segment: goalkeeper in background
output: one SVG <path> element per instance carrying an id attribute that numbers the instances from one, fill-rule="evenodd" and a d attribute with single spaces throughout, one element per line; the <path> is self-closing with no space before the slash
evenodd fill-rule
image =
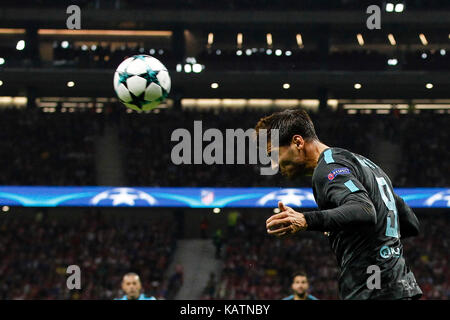
<path id="1" fill-rule="evenodd" d="M 140 279 L 138 274 L 134 273 L 128 273 L 123 276 L 122 282 L 122 289 L 125 293 L 124 297 L 115 299 L 116 300 L 156 300 L 154 296 L 146 297 L 142 292 L 142 287 Z"/>
<path id="2" fill-rule="evenodd" d="M 293 274 L 291 288 L 293 292 L 293 294 L 289 296 L 282 299 L 283 300 L 318 300 L 317 298 L 308 293 L 309 286 L 309 282 L 306 273 L 302 271 L 297 271 L 297 272 Z"/>

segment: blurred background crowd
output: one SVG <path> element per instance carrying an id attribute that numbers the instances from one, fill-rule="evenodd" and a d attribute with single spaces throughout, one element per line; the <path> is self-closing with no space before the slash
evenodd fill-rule
<path id="1" fill-rule="evenodd" d="M 139 274 L 146 294 L 161 298 L 173 298 L 180 286 L 173 274 L 166 275 L 165 272 L 171 261 L 176 245 L 176 225 L 166 218 L 151 222 L 132 214 L 122 215 L 106 214 L 93 210 L 79 210 L 70 214 L 50 215 L 44 210 L 31 210 L 25 213 L 4 214 L 0 221 L 2 240 L 0 244 L 0 253 L 2 260 L 0 267 L 0 299 L 112 299 L 122 297 L 121 284 L 123 275 L 132 271 Z M 68 290 L 66 284 L 66 268 L 71 265 L 78 265 L 81 270 L 81 290 Z"/>
<path id="2" fill-rule="evenodd" d="M 275 239 L 267 235 L 264 224 L 255 219 L 249 219 L 242 215 L 225 240 L 226 244 L 223 254 L 224 267 L 221 275 L 216 275 L 209 282 L 203 293 L 203 299 L 281 299 L 292 294 L 290 287 L 292 282 L 292 274 L 299 270 L 303 270 L 307 273 L 310 286 L 309 293 L 320 299 L 338 299 L 338 289 L 337 284 L 338 268 L 328 243 L 327 237 L 319 232 L 311 233 L 301 233 L 296 236 L 283 239 Z M 450 299 L 450 277 L 448 261 L 448 255 L 450 240 L 445 231 L 449 220 L 445 214 L 420 214 L 424 211 L 419 211 L 419 217 L 421 224 L 421 233 L 419 237 L 402 240 L 406 262 L 413 272 L 423 291 L 423 299 Z"/>
<path id="3" fill-rule="evenodd" d="M 168 266 L 172 262 L 179 237 L 177 233 L 177 223 L 169 218 L 150 219 L 146 216 L 131 213 L 123 214 L 101 212 L 97 210 L 73 211 L 70 215 L 49 213 L 45 210 L 30 209 L 25 213 L 3 214 L 0 224 L 0 230 L 3 236 L 0 245 L 2 260 L 0 267 L 0 299 L 113 299 L 123 296 L 120 286 L 123 274 L 132 271 L 140 275 L 144 294 L 163 299 L 173 299 L 183 283 L 183 266 L 178 264 L 171 272 L 167 272 Z M 224 226 L 217 258 L 224 263 L 220 273 L 211 275 L 200 299 L 281 299 L 291 294 L 292 273 L 300 269 L 305 270 L 308 276 L 311 294 L 321 299 L 338 299 L 337 282 L 338 268 L 325 235 L 319 232 L 299 234 L 291 238 L 276 239 L 268 235 L 261 220 L 247 216 L 243 210 L 233 226 Z M 423 299 L 450 299 L 450 274 L 448 268 L 448 255 L 450 240 L 446 231 L 448 220 L 445 212 L 429 213 L 419 209 L 417 213 L 421 223 L 421 233 L 418 237 L 403 240 L 405 260 L 412 270 L 424 293 Z M 82 284 L 82 290 L 68 290 L 66 286 L 66 267 L 80 264 Z M 206 237 L 217 245 L 217 233 L 211 233 Z"/>
<path id="4" fill-rule="evenodd" d="M 209 128 L 216 128 L 225 133 L 225 129 L 252 129 L 260 118 L 271 113 L 271 110 L 262 111 L 235 109 L 186 110 L 182 111 L 164 110 L 160 113 L 126 114 L 121 106 L 115 105 L 110 114 L 98 114 L 92 110 L 70 113 L 45 113 L 40 110 L 12 109 L 0 109 L 0 163 L 3 169 L 0 173 L 0 185 L 97 185 L 96 174 L 98 163 L 95 159 L 98 151 L 96 142 L 102 134 L 105 123 L 117 126 L 124 174 L 126 178 L 125 184 L 135 186 L 255 187 L 260 186 L 288 186 L 307 187 L 311 185 L 308 177 L 298 181 L 289 181 L 279 175 L 273 176 L 261 176 L 257 165 L 174 165 L 171 159 L 171 151 L 178 141 L 171 141 L 172 132 L 178 128 L 185 128 L 193 135 L 194 121 L 202 120 L 203 132 Z M 398 160 L 390 172 L 395 187 L 441 187 L 447 185 L 449 170 L 447 164 L 450 160 L 450 149 L 442 147 L 447 144 L 449 132 L 443 129 L 448 125 L 448 118 L 434 113 L 397 115 L 395 111 L 387 115 L 347 114 L 339 112 L 310 113 L 319 137 L 326 145 L 345 148 L 368 157 L 383 167 L 383 161 L 390 156 L 389 152 L 394 152 Z M 394 149 L 381 150 L 376 149 L 385 140 L 395 145 Z"/>

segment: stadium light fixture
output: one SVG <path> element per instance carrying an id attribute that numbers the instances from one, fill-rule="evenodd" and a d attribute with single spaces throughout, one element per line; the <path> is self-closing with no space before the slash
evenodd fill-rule
<path id="1" fill-rule="evenodd" d="M 192 70 L 192 68 L 191 64 L 186 64 L 185 63 L 184 68 L 185 73 L 190 73 Z"/>
<path id="2" fill-rule="evenodd" d="M 272 54 L 272 50 L 271 49 L 267 49 L 266 52 L 267 55 L 271 55 Z"/>
<path id="3" fill-rule="evenodd" d="M 3 65 L 5 63 L 5 59 L 2 57 L 0 57 L 0 65 Z"/>
<path id="4" fill-rule="evenodd" d="M 151 48 L 149 51 L 150 54 L 153 55 L 157 52 L 156 51 L 154 48 Z"/>
<path id="5" fill-rule="evenodd" d="M 211 46 L 213 44 L 214 40 L 214 35 L 213 33 L 209 33 L 208 36 L 208 45 Z"/>
<path id="6" fill-rule="evenodd" d="M 292 55 L 292 51 L 288 50 L 285 52 L 286 57 L 287 56 L 291 56 Z"/>
<path id="7" fill-rule="evenodd" d="M 357 34 L 357 40 L 360 46 L 363 46 L 364 44 L 364 40 L 362 34 Z"/>
<path id="8" fill-rule="evenodd" d="M 431 89 L 435 86 L 431 83 L 427 83 L 426 86 L 427 89 Z"/>
<path id="9" fill-rule="evenodd" d="M 26 30 L 24 29 L 8 28 L 0 28 L 0 34 L 25 34 L 26 32 Z"/>
<path id="10" fill-rule="evenodd" d="M 51 36 L 89 36 L 107 36 L 128 37 L 132 36 L 143 37 L 172 37 L 172 31 L 158 30 L 103 30 L 97 29 L 93 30 L 85 29 L 80 30 L 64 29 L 38 29 L 38 35 Z"/>
<path id="11" fill-rule="evenodd" d="M 302 35 L 300 33 L 296 35 L 296 38 L 297 44 L 299 48 L 303 48 L 304 47 Z M 449 36 L 450 38 L 450 35 Z"/>
<path id="12" fill-rule="evenodd" d="M 242 47 L 243 39 L 243 35 L 242 33 L 238 33 L 237 36 L 237 44 L 239 48 Z"/>
<path id="13" fill-rule="evenodd" d="M 183 68 L 182 64 L 177 64 L 176 67 L 176 72 L 182 72 Z"/>
<path id="14" fill-rule="evenodd" d="M 392 3 L 387 3 L 386 6 L 386 12 L 393 12 L 394 10 L 394 4 Z"/>
<path id="15" fill-rule="evenodd" d="M 67 41 L 62 41 L 61 43 L 61 47 L 65 49 L 69 47 L 69 42 Z"/>
<path id="16" fill-rule="evenodd" d="M 25 47 L 25 41 L 23 40 L 19 40 L 16 45 L 16 49 L 20 51 L 24 49 Z"/>
<path id="17" fill-rule="evenodd" d="M 245 52 L 247 56 L 253 55 L 252 54 L 252 50 L 251 49 L 247 49 Z"/>
<path id="18" fill-rule="evenodd" d="M 217 83 L 212 83 L 211 86 L 212 89 L 217 89 L 219 86 L 219 84 Z"/>
<path id="19" fill-rule="evenodd" d="M 394 35 L 392 34 L 388 34 L 388 39 L 391 45 L 394 46 L 396 45 L 396 41 Z"/>
<path id="20" fill-rule="evenodd" d="M 202 65 L 200 64 L 194 64 L 192 67 L 192 71 L 195 73 L 200 73 L 202 70 Z"/>
<path id="21" fill-rule="evenodd" d="M 441 49 L 440 52 L 440 53 L 442 56 L 446 55 L 446 50 L 445 49 Z"/>
<path id="22" fill-rule="evenodd" d="M 283 89 L 287 90 L 288 89 L 290 88 L 290 84 L 288 83 L 284 83 L 283 85 Z"/>
<path id="23" fill-rule="evenodd" d="M 388 59 L 388 65 L 394 66 L 398 64 L 398 60 L 395 58 L 391 58 L 393 59 Z"/>
<path id="24" fill-rule="evenodd" d="M 0 80 L 0 86 L 4 85 L 3 84 L 3 82 L 4 81 Z"/>
<path id="25" fill-rule="evenodd" d="M 277 56 L 281 56 L 282 54 L 282 50 L 278 49 L 276 50 L 275 51 L 275 55 Z"/>
<path id="26" fill-rule="evenodd" d="M 273 211 L 275 214 L 280 213 L 280 209 L 278 208 L 274 208 Z"/>
<path id="27" fill-rule="evenodd" d="M 3 212 L 8 212 L 10 210 L 9 206 L 3 206 L 2 209 Z"/>
<path id="28" fill-rule="evenodd" d="M 402 3 L 397 3 L 395 6 L 395 12 L 400 13 L 404 11 L 404 4 Z"/>
<path id="29" fill-rule="evenodd" d="M 222 53 L 220 49 L 217 49 L 216 51 L 216 55 L 221 55 L 221 53 Z"/>
<path id="30" fill-rule="evenodd" d="M 362 88 L 362 85 L 359 83 L 355 83 L 354 86 L 354 88 L 358 90 Z"/>
<path id="31" fill-rule="evenodd" d="M 75 82 L 74 81 L 71 81 L 67 82 L 67 87 L 69 87 L 70 88 L 75 86 Z"/>
<path id="32" fill-rule="evenodd" d="M 237 50 L 236 53 L 237 56 L 241 56 L 242 54 L 242 50 Z"/>
<path id="33" fill-rule="evenodd" d="M 428 42 L 425 35 L 422 33 L 419 35 L 419 37 L 421 41 L 422 45 L 427 46 L 428 44 Z"/>
<path id="34" fill-rule="evenodd" d="M 426 59 L 427 57 L 427 53 L 422 53 L 421 57 L 422 59 Z"/>
<path id="35" fill-rule="evenodd" d="M 266 38 L 267 44 L 270 48 L 272 46 L 273 42 L 272 35 L 271 33 L 267 33 Z"/>
<path id="36" fill-rule="evenodd" d="M 213 212 L 217 214 L 220 213 L 221 209 L 219 208 L 215 208 L 214 207 Z"/>

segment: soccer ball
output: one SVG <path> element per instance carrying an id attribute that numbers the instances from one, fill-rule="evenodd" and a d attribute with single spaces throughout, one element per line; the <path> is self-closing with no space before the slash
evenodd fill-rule
<path id="1" fill-rule="evenodd" d="M 126 107 L 138 111 L 148 111 L 155 108 L 166 99 L 170 91 L 171 85 L 171 80 L 167 68 L 157 59 L 148 55 L 136 55 L 126 59 L 120 64 L 116 70 L 113 81 L 114 85 L 114 89 L 119 99 Z"/>

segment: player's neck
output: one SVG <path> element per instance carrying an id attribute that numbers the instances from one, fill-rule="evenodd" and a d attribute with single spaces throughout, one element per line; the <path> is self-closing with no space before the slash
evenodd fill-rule
<path id="1" fill-rule="evenodd" d="M 306 291 L 305 293 L 301 295 L 295 294 L 294 295 L 294 300 L 306 300 L 306 295 L 307 297 Z"/>
<path id="2" fill-rule="evenodd" d="M 307 149 L 308 155 L 309 160 L 310 158 L 311 167 L 315 168 L 317 165 L 320 156 L 323 151 L 329 148 L 330 147 L 317 140 L 312 140 L 308 145 Z"/>

